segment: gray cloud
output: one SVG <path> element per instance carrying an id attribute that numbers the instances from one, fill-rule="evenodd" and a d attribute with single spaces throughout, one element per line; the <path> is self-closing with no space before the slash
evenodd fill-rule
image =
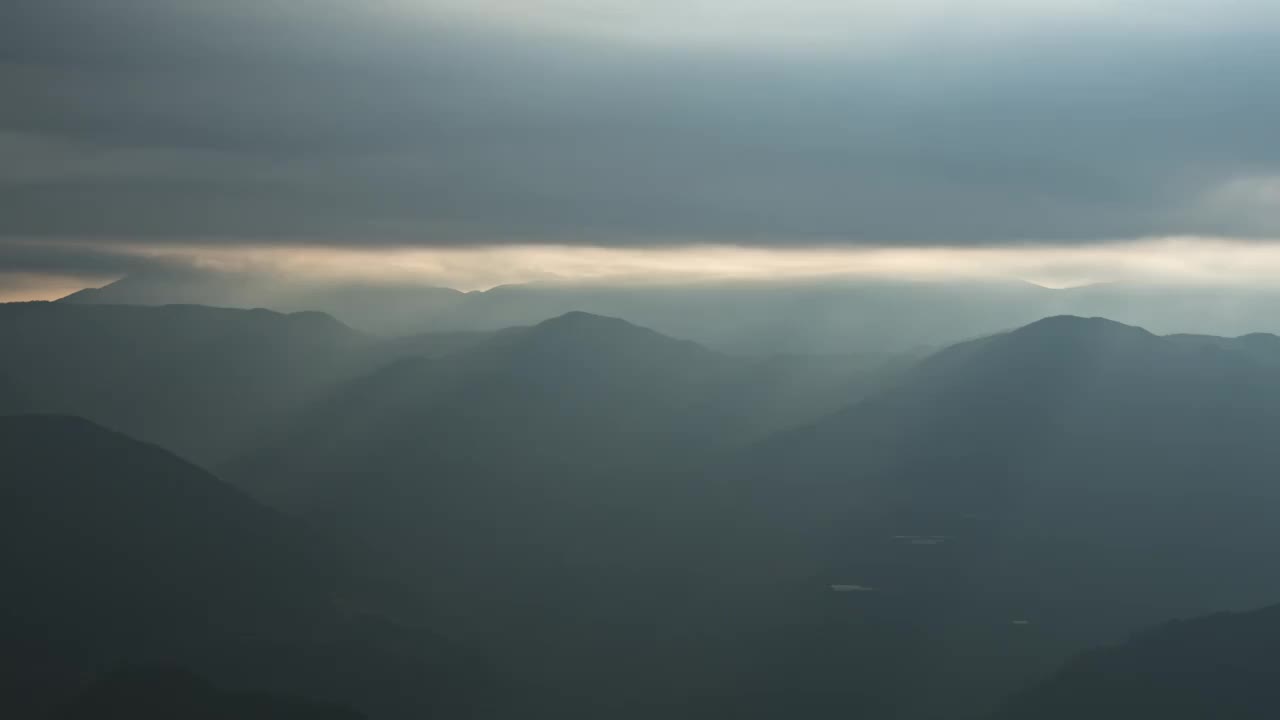
<path id="1" fill-rule="evenodd" d="M 163 257 L 150 257 L 134 253 L 122 253 L 111 247 L 97 247 L 87 244 L 74 245 L 56 242 L 41 242 L 29 239 L 0 241 L 0 274 L 59 275 L 70 275 L 90 277 L 116 277 L 140 271 L 179 271 L 190 267 L 190 263 Z M 4 284 L 0 278 L 0 287 Z"/>
<path id="2" fill-rule="evenodd" d="M 1280 237 L 1280 146 L 1272 138 L 1280 117 L 1280 94 L 1270 90 L 1280 59 L 1272 15 L 1247 2 L 1206 30 L 1136 23 L 1132 15 L 1101 13 L 1085 22 L 1028 21 L 1007 34 L 970 21 L 886 40 L 864 33 L 845 43 L 712 42 L 695 34 L 681 42 L 658 42 L 674 25 L 643 25 L 623 41 L 554 7 L 536 16 L 511 16 L 509 3 L 489 4 L 497 22 L 455 21 L 453 14 L 410 13 L 407 3 L 255 2 L 11 0 L 0 9 L 0 148 L 11 161 L 0 172 L 0 235 L 153 239 L 459 245 L 519 241 L 622 245 L 701 241 L 758 244 L 843 243 L 957 245 L 1033 242 L 1084 242 L 1167 234 Z"/>

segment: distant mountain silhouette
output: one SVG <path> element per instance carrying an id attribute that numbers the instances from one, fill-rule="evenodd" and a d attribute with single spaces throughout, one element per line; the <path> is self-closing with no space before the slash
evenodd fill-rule
<path id="1" fill-rule="evenodd" d="M 299 281 L 286 277 L 190 269 L 167 269 L 131 275 L 104 287 L 85 289 L 62 298 L 59 302 L 71 304 L 108 304 L 153 305 L 189 304 L 233 308 L 266 308 L 287 313 L 313 310 L 326 312 L 367 332 L 390 335 L 418 334 L 431 330 L 453 330 L 478 329 L 453 325 L 447 320 L 466 300 L 467 294 L 452 289 L 421 286 L 369 285 L 345 285 Z M 482 329 L 497 329 L 498 325 Z"/>
<path id="2" fill-rule="evenodd" d="M 857 396 L 873 373 L 846 358 L 834 358 L 825 365 L 809 359 L 741 360 L 619 320 L 574 312 L 529 327 L 506 329 L 444 356 L 406 358 L 349 384 L 307 413 L 306 421 L 278 447 L 233 465 L 230 476 L 281 504 L 296 507 L 334 506 L 351 510 L 378 488 L 369 478 L 395 476 L 407 492 L 435 494 L 455 491 L 478 494 L 475 500 L 489 505 L 502 499 L 519 506 L 507 493 L 531 493 L 544 502 L 582 503 L 635 489 L 627 478 L 693 460 L 765 432 L 826 411 L 843 396 Z M 347 490 L 359 490 L 361 499 L 348 498 Z"/>
<path id="3" fill-rule="evenodd" d="M 121 669 L 105 674 L 71 701 L 51 714 L 50 720 L 174 720 L 180 718 L 184 720 L 359 720 L 365 716 L 350 709 L 263 693 L 229 692 L 215 687 L 189 671 L 173 667 L 158 666 Z"/>
<path id="4" fill-rule="evenodd" d="M 131 276 L 102 289 L 82 291 L 64 299 L 69 302 L 148 304 L 194 303 L 231 307 L 265 307 L 281 311 L 322 310 L 364 331 L 393 335 L 438 331 L 488 331 L 529 324 L 573 310 L 625 318 L 668 335 L 687 338 L 724 352 L 765 354 L 899 352 L 932 348 L 1025 325 L 1042 317 L 1063 314 L 1109 317 L 1164 333 L 1190 332 L 1232 335 L 1262 330 L 1280 333 L 1280 293 L 1266 289 L 1163 287 L 1109 283 L 1059 290 L 1023 283 L 954 282 L 894 282 L 865 279 L 645 286 L 613 286 L 540 283 L 500 286 L 484 292 L 463 293 L 443 288 L 350 283 L 342 285 L 307 283 L 242 273 L 167 270 Z"/>
<path id="5" fill-rule="evenodd" d="M 22 392 L 27 410 L 80 415 L 165 446 L 201 461 L 210 462 L 232 455 L 334 380 L 345 376 L 366 340 L 358 333 L 319 313 L 301 313 L 287 316 L 264 310 L 244 311 L 191 306 L 145 307 L 15 303 L 0 305 L 0 337 L 10 338 L 0 359 L 0 373 Z"/>
<path id="6" fill-rule="evenodd" d="M 434 333 L 383 339 L 358 333 L 323 314 L 307 312 L 284 315 L 268 311 L 185 306 L 152 307 L 53 303 L 0 303 L 0 336 L 17 339 L 0 358 L 0 413 L 21 411 L 76 414 L 166 447 L 207 465 L 220 464 L 270 442 L 301 413 L 352 381 L 403 359 L 416 359 L 419 375 L 431 374 L 437 364 L 446 375 L 467 362 L 425 363 L 421 360 L 468 352 L 475 361 L 492 364 L 506 352 L 524 353 L 545 372 L 551 371 L 556 359 L 536 360 L 536 343 L 549 341 L 566 349 L 563 356 L 614 353 L 614 364 L 626 361 L 627 341 L 606 329 L 545 328 L 516 343 L 528 330 L 511 329 L 498 333 Z M 737 372 L 770 412 L 755 415 L 733 412 L 735 425 L 758 434 L 835 409 L 842 398 L 855 397 L 890 359 L 873 356 L 784 357 L 720 363 L 729 372 Z M 665 352 L 655 340 L 632 361 L 633 371 Z M 707 383 L 729 387 L 705 364 L 701 377 Z M 514 355 L 502 361 L 516 368 L 524 361 Z M 681 373 L 675 357 L 665 368 Z M 657 378 L 665 369 L 655 366 L 650 375 Z M 554 372 L 572 373 L 572 363 Z M 692 345 L 667 339 L 671 347 Z M 725 395 L 726 408 L 738 400 Z"/>
<path id="7" fill-rule="evenodd" d="M 485 677 L 474 661 L 437 637 L 342 609 L 343 598 L 359 591 L 336 573 L 328 545 L 314 533 L 163 450 L 70 416 L 0 416 L 0 577 L 5 577 L 5 601 L 0 607 L 5 708 L 14 713 L 52 707 L 67 696 L 85 674 L 124 663 L 175 663 L 193 668 L 230 687 L 262 689 L 350 703 L 386 717 L 415 717 L 435 709 L 458 712 Z"/>
<path id="8" fill-rule="evenodd" d="M 444 422 L 453 438 L 472 437 L 487 444 L 511 442 L 529 448 L 552 439 L 570 445 L 563 460 L 579 464 L 581 453 L 602 453 L 609 457 L 617 450 L 600 444 L 607 435 L 646 455 L 657 445 L 682 446 L 689 452 L 705 453 L 712 447 L 820 415 L 880 380 L 882 360 L 850 357 L 743 359 L 712 352 L 692 342 L 673 339 L 619 319 L 572 312 L 531 327 L 509 328 L 490 335 L 458 337 L 449 353 L 405 358 L 348 385 L 327 406 L 314 409 L 302 434 L 366 433 L 368 442 L 395 442 L 398 432 L 410 432 L 415 443 L 427 422 Z M 342 442 L 326 440 L 318 445 L 322 451 L 349 445 L 354 436 Z M 545 447 L 538 453 L 549 461 L 556 455 Z M 471 436 L 457 428 L 476 422 Z M 367 424 L 381 424 L 375 432 Z"/>
<path id="9" fill-rule="evenodd" d="M 1079 656 L 1046 681 L 1012 699 L 991 720 L 1074 720 L 1081 717 L 1102 720 L 1129 720 L 1133 718 L 1159 718 L 1163 720 L 1213 720 L 1221 717 L 1236 720 L 1261 720 L 1275 717 L 1280 703 L 1280 605 L 1245 613 L 1225 613 L 1165 624 L 1137 635 L 1124 644 L 1094 650 Z"/>

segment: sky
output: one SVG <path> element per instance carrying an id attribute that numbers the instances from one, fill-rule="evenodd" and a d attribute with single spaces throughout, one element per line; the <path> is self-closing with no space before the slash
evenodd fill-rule
<path id="1" fill-rule="evenodd" d="M 826 273 L 950 276 L 1003 275 L 1052 284 L 1138 279 L 1172 282 L 1267 282 L 1280 237 L 1280 91 L 1280 4 L 1262 0 L 859 1 L 855 0 L 245 0 L 6 0 L 0 9 L 0 299 L 49 296 L 162 263 L 271 266 L 282 271 L 475 287 L 549 277 L 610 279 L 799 277 Z"/>

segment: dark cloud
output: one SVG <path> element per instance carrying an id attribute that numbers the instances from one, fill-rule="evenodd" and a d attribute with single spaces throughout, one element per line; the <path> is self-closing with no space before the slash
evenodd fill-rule
<path id="1" fill-rule="evenodd" d="M 1280 170 L 1280 146 L 1272 138 L 1280 117 L 1280 94 L 1271 89 L 1280 58 L 1266 21 L 1247 17 L 1211 33 L 1137 32 L 1130 26 L 1041 31 L 1007 38 L 927 37 L 888 52 L 864 53 L 841 47 L 799 51 L 768 47 L 644 46 L 394 20 L 395 15 L 328 0 L 194 3 L 156 0 L 9 0 L 0 11 L 0 146 L 21 160 L 0 171 L 0 234 L 146 239 L 311 240 L 344 243 L 411 242 L 446 245 L 520 240 L 604 244 L 669 242 L 962 244 L 1101 240 L 1160 234 L 1279 235 L 1280 212 L 1268 189 Z"/>
<path id="2" fill-rule="evenodd" d="M 0 276 L 12 274 L 49 275 L 74 275 L 90 277 L 119 276 L 135 272 L 156 270 L 179 271 L 186 269 L 190 265 L 162 258 L 155 258 L 115 252 L 109 247 L 97 248 L 89 246 L 27 240 L 0 241 Z M 0 289 L 4 289 L 4 278 L 0 277 Z"/>

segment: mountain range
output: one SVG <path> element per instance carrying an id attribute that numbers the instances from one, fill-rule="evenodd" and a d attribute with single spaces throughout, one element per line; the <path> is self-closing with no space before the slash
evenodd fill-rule
<path id="1" fill-rule="evenodd" d="M 941 695 L 905 695 L 889 704 L 900 711 L 917 701 L 923 717 L 936 716 L 961 695 L 1019 675 L 1028 682 L 1068 654 L 1151 622 L 1225 609 L 1254 608 L 1280 596 L 1280 582 L 1261 569 L 1277 561 L 1280 454 L 1268 439 L 1280 430 L 1280 339 L 1268 334 L 1239 337 L 1157 336 L 1144 330 L 1097 318 L 1055 317 L 1013 331 L 951 347 L 917 365 L 891 387 L 823 420 L 767 438 L 715 473 L 725 491 L 705 508 L 708 517 L 734 517 L 735 527 L 725 529 L 717 568 L 754 594 L 785 593 L 806 583 L 872 589 L 851 593 L 836 612 L 804 611 L 814 635 L 857 643 L 864 626 L 847 632 L 851 610 L 879 632 L 924 633 L 927 638 L 916 659 L 935 669 L 927 684 Z M 907 660 L 892 677 L 922 678 Z M 812 649 L 796 648 L 797 664 Z"/>
<path id="2" fill-rule="evenodd" d="M 529 632 L 530 643 L 658 618 L 676 633 L 706 633 L 697 662 L 723 670 L 717 681 L 733 712 L 766 716 L 802 706 L 821 713 L 844 701 L 927 717 L 964 701 L 973 707 L 1051 670 L 1059 658 L 1147 622 L 1224 608 L 1246 608 L 1280 596 L 1280 585 L 1251 570 L 1275 560 L 1277 495 L 1269 484 L 1280 460 L 1265 439 L 1280 427 L 1280 340 L 1263 334 L 1236 338 L 1165 336 L 1102 319 L 1058 317 L 944 350 L 835 413 L 721 452 L 706 452 L 735 421 L 690 388 L 718 388 L 704 379 L 732 377 L 713 354 L 615 321 L 572 315 L 508 334 L 453 358 L 398 365 L 353 392 L 337 409 L 312 415 L 319 434 L 304 432 L 228 475 L 247 485 L 293 477 L 293 492 L 323 476 L 330 499 L 306 510 L 350 540 L 364 568 L 392 559 L 388 574 L 424 588 L 439 577 L 463 591 L 424 604 L 460 624 Z M 680 654 L 682 645 L 613 632 L 593 636 L 600 647 L 643 642 L 654 659 Z M 861 667 L 872 677 L 915 678 L 910 685 L 876 681 L 874 691 L 849 689 L 846 672 Z M 670 662 L 665 669 L 624 667 L 617 673 L 688 674 L 690 666 Z M 813 663 L 831 641 L 844 644 L 839 665 Z M 514 583 L 524 599 L 514 617 L 502 593 Z M 752 696 L 781 677 L 790 691 L 771 697 Z M 924 679 L 946 692 L 921 697 L 913 686 Z M 668 675 L 671 694 L 695 692 Z M 409 568 L 393 549 L 416 548 Z M 762 675 L 751 689 L 735 677 Z M 868 589 L 833 594 L 832 586 Z M 907 672 L 927 659 L 930 671 Z"/>
<path id="3" fill-rule="evenodd" d="M 494 365 L 505 351 L 543 342 L 545 353 L 572 355 L 594 342 L 597 354 L 626 333 L 596 337 L 593 331 L 551 335 L 549 328 L 531 334 L 527 342 L 515 342 L 528 330 L 508 329 L 498 333 L 431 333 L 391 338 L 374 337 L 354 330 L 321 313 L 301 312 L 287 315 L 265 310 L 240 310 L 188 305 L 150 306 L 0 303 L 0 336 L 16 339 L 0 357 L 0 408 L 80 415 L 165 447 L 206 465 L 216 467 L 266 443 L 322 402 L 337 402 L 349 382 L 368 389 L 420 368 L 442 367 L 442 379 L 451 367 Z M 767 406 L 768 414 L 742 415 L 724 435 L 766 432 L 837 406 L 846 398 L 860 393 L 904 361 L 883 356 L 777 356 L 766 358 L 729 357 L 698 348 L 686 354 L 689 363 L 703 363 L 686 381 L 706 385 L 709 403 L 712 384 L 722 390 L 718 399 L 727 414 L 737 412 L 727 387 L 740 382 L 744 401 Z M 673 357 L 665 367 L 650 372 L 656 378 L 669 369 L 673 382 L 682 359 Z M 635 347 L 634 370 L 649 358 L 646 347 Z M 611 351 L 620 360 L 626 354 L 621 345 Z M 513 356 L 507 364 L 515 368 L 521 359 Z M 435 377 L 430 368 L 416 375 Z M 591 318 L 586 313 L 566 318 Z"/>
<path id="4" fill-rule="evenodd" d="M 645 285 L 611 285 L 540 282 L 469 292 L 421 285 L 307 282 L 245 272 L 165 269 L 133 274 L 105 287 L 82 290 L 61 300 L 66 303 L 165 305 L 179 303 L 245 308 L 263 307 L 283 312 L 319 310 L 363 331 L 388 337 L 426 332 L 492 331 L 511 326 L 525 326 L 575 310 L 622 318 L 671 336 L 693 340 L 713 349 L 741 355 L 919 352 L 1014 328 L 1054 315 L 1102 316 L 1161 333 L 1199 333 L 1233 336 L 1259 331 L 1280 332 L 1280 293 L 1264 288 L 1097 284 L 1056 290 L 1024 282 L 898 281 L 848 279 Z"/>
<path id="5" fill-rule="evenodd" d="M 1164 335 L 1105 319 L 1057 316 L 948 347 L 919 361 L 873 355 L 734 355 L 613 318 L 573 311 L 528 326 L 386 338 L 357 331 L 325 315 L 196 307 L 38 303 L 0 306 L 0 330 L 19 341 L 0 357 L 0 412 L 73 412 L 92 420 L 30 415 L 0 418 L 6 485 L 4 574 L 26 590 L 7 608 L 19 705 L 38 708 L 87 685 L 93 673 L 135 662 L 171 662 L 235 693 L 258 691 L 346 704 L 373 717 L 398 717 L 422 708 L 541 717 L 777 717 L 840 713 L 896 718 L 979 717 L 1023 687 L 1004 713 L 1060 686 L 1101 694 L 1079 678 L 1114 684 L 1117 671 L 1056 669 L 1076 654 L 1152 623 L 1275 603 L 1280 583 L 1263 570 L 1277 560 L 1280 456 L 1280 337 Z M 165 451 L 118 433 L 173 448 L 213 469 L 221 480 Z M 320 648 L 340 649 L 343 664 L 317 668 Z M 506 706 L 476 704 L 476 694 L 506 697 Z M 411 699 L 392 689 L 406 682 L 423 690 Z M 418 628 L 448 628 L 450 640 Z"/>
<path id="6" fill-rule="evenodd" d="M 356 354 L 364 344 L 363 336 L 320 313 L 280 314 L 264 310 L 248 311 L 192 306 L 81 306 L 44 303 L 0 304 L 0 336 L 10 339 L 0 357 L 0 403 L 6 377 L 28 411 L 80 415 L 141 438 L 156 442 L 205 464 L 236 452 L 331 382 L 364 367 Z"/>

